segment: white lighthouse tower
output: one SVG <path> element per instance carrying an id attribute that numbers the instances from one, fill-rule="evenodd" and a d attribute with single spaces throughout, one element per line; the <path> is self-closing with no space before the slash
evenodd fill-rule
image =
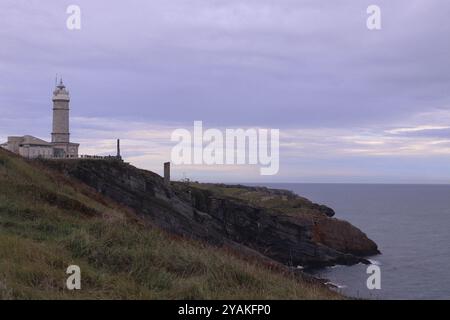
<path id="1" fill-rule="evenodd" d="M 73 158 L 78 157 L 78 150 L 79 144 L 73 143 L 70 142 L 69 119 L 69 106 L 70 98 L 69 93 L 61 79 L 59 83 L 56 87 L 53 93 L 53 121 L 52 142 L 54 153 L 53 157 L 62 158 Z"/>

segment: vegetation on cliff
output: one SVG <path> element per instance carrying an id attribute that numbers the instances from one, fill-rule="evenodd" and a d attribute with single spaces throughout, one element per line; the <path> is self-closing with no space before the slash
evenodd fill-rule
<path id="1" fill-rule="evenodd" d="M 318 283 L 301 280 L 296 276 L 254 258 L 248 259 L 237 255 L 232 251 L 211 246 L 206 243 L 173 236 L 151 225 L 147 218 L 101 195 L 98 191 L 35 162 L 29 162 L 10 153 L 0 149 L 0 299 L 216 299 L 335 299 L 341 297 Z M 82 273 L 82 290 L 70 291 L 65 288 L 66 268 L 72 264 L 80 265 Z"/>

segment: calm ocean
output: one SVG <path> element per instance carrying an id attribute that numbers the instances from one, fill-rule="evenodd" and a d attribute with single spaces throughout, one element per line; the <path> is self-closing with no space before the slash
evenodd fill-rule
<path id="1" fill-rule="evenodd" d="M 368 290 L 366 286 L 366 266 L 358 265 L 349 267 L 343 266 L 322 269 L 314 273 L 342 287 L 341 292 L 354 297 L 380 299 L 450 299 L 450 185 L 381 185 L 359 184 L 271 184 L 267 187 L 287 189 L 318 203 L 332 207 L 336 212 L 336 218 L 347 220 L 364 231 L 372 239 L 377 243 L 382 254 L 369 258 L 381 266 L 381 290 Z"/>

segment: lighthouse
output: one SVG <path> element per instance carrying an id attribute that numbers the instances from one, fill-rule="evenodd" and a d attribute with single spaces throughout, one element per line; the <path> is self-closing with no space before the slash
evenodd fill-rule
<path id="1" fill-rule="evenodd" d="M 74 158 L 78 157 L 78 150 L 79 144 L 73 143 L 70 142 L 69 119 L 69 109 L 70 97 L 69 92 L 66 88 L 61 78 L 59 83 L 56 87 L 53 93 L 53 118 L 52 141 L 51 141 L 54 151 L 54 157 L 59 158 Z"/>
<path id="2" fill-rule="evenodd" d="M 61 78 L 59 85 L 57 85 L 53 93 L 53 124 L 52 139 L 52 143 L 70 143 L 69 120 L 69 104 L 70 100 L 69 93 L 66 89 Z"/>

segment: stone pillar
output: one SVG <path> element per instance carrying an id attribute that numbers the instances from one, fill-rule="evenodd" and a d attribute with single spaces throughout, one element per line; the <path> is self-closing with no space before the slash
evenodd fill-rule
<path id="1" fill-rule="evenodd" d="M 117 158 L 120 159 L 121 159 L 120 146 L 120 139 L 117 139 Z"/>
<path id="2" fill-rule="evenodd" d="M 164 183 L 168 185 L 170 184 L 170 162 L 165 162 L 164 165 Z"/>

